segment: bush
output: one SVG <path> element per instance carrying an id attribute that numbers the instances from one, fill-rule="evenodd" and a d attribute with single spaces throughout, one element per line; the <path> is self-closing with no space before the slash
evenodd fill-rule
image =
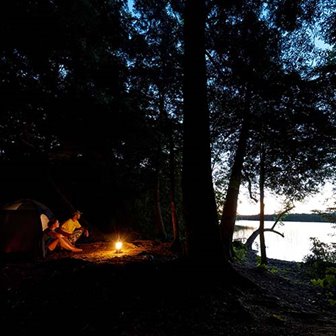
<path id="1" fill-rule="evenodd" d="M 322 287 L 322 288 L 326 289 L 326 293 L 328 300 L 330 304 L 335 305 L 336 303 L 336 248 L 335 244 L 328 244 L 321 242 L 315 238 L 311 238 L 313 245 L 311 249 L 311 254 L 307 255 L 304 259 L 305 265 L 309 274 L 314 278 L 310 281 L 313 285 Z"/>
<path id="2" fill-rule="evenodd" d="M 246 246 L 240 241 L 236 240 L 232 242 L 233 253 L 234 255 L 234 260 L 240 262 L 245 260 L 247 255 L 247 250 Z"/>
<path id="3" fill-rule="evenodd" d="M 316 238 L 310 238 L 312 242 L 311 254 L 305 256 L 303 260 L 308 271 L 311 276 L 316 277 L 321 277 L 325 275 L 327 268 L 333 266 L 336 262 L 336 251 L 335 244 L 327 244 L 320 241 Z"/>

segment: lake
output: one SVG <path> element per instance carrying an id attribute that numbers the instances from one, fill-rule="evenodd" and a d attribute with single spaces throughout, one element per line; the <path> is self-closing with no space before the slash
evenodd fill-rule
<path id="1" fill-rule="evenodd" d="M 282 226 L 278 224 L 274 229 L 284 234 L 284 239 L 279 235 L 272 232 L 265 232 L 266 253 L 268 258 L 271 258 L 290 261 L 303 261 L 303 258 L 309 253 L 312 246 L 310 239 L 310 237 L 315 237 L 325 243 L 336 242 L 336 238 L 334 234 L 336 233 L 335 224 L 323 222 L 289 222 L 284 221 Z M 243 226 L 243 229 L 234 232 L 233 240 L 237 239 L 245 241 L 255 229 L 259 227 L 259 221 L 240 220 L 236 221 L 236 225 Z M 259 235 L 253 245 L 253 249 L 257 250 L 260 256 L 259 244 Z M 273 221 L 265 221 L 265 228 L 269 228 L 273 225 Z"/>

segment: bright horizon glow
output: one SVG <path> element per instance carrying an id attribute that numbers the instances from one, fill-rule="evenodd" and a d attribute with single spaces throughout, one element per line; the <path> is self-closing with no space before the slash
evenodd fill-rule
<path id="1" fill-rule="evenodd" d="M 289 213 L 312 213 L 313 210 L 320 210 L 322 211 L 329 207 L 335 206 L 335 200 L 333 196 L 332 184 L 326 184 L 321 190 L 321 192 L 307 198 L 301 202 L 294 203 L 295 207 Z M 248 193 L 246 189 L 242 189 L 238 200 L 237 215 L 255 215 L 259 214 L 259 203 L 260 202 L 256 203 L 249 198 Z M 265 214 L 273 214 L 277 212 L 281 211 L 285 208 L 282 205 L 282 199 L 271 194 L 265 191 Z"/>

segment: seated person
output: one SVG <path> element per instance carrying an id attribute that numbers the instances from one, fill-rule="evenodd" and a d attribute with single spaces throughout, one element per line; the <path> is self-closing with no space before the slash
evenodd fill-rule
<path id="1" fill-rule="evenodd" d="M 84 234 L 85 238 L 89 236 L 89 233 L 87 229 L 81 226 L 79 222 L 82 213 L 80 211 L 76 210 L 69 219 L 64 222 L 61 226 L 59 232 L 65 236 L 68 240 L 70 243 L 75 244 L 78 239 Z"/>
<path id="2" fill-rule="evenodd" d="M 57 246 L 66 250 L 74 252 L 80 252 L 83 250 L 82 249 L 77 248 L 73 245 L 60 233 L 55 230 L 60 227 L 59 226 L 59 221 L 55 218 L 51 219 L 50 219 L 48 223 L 48 227 L 43 231 L 43 235 L 44 255 L 45 255 L 49 252 L 54 251 Z"/>

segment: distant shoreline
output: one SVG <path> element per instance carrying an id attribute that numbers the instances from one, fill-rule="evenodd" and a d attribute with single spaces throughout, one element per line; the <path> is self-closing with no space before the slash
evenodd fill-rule
<path id="1" fill-rule="evenodd" d="M 285 221 L 306 222 L 328 222 L 328 220 L 327 220 L 320 215 L 316 214 L 302 214 L 292 213 L 294 214 L 289 214 L 285 216 L 282 220 Z M 236 220 L 252 220 L 256 221 L 260 220 L 259 215 L 237 215 Z M 267 221 L 275 221 L 276 216 L 268 214 L 264 216 L 264 220 Z"/>

